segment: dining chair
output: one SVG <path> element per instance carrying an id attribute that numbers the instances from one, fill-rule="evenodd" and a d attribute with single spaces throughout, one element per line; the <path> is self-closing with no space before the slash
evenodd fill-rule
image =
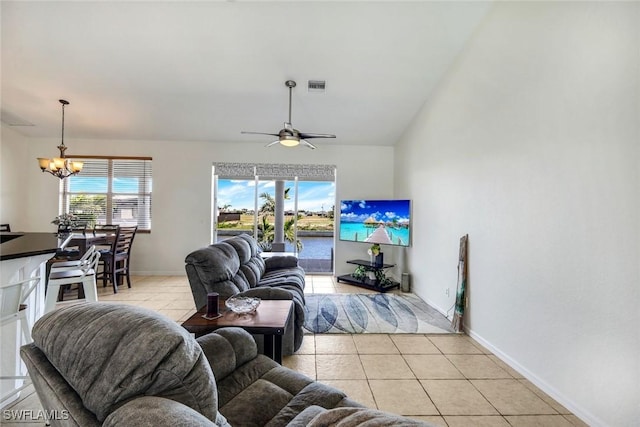
<path id="1" fill-rule="evenodd" d="M 96 225 L 94 229 L 94 235 L 99 234 L 106 233 L 110 234 L 110 237 L 105 244 L 99 245 L 98 249 L 101 254 L 101 258 L 99 262 L 99 270 L 96 277 L 98 279 L 102 279 L 103 283 L 103 287 L 106 287 L 107 281 L 111 280 L 112 271 L 111 270 L 111 260 L 117 248 L 119 235 L 120 226 L 108 224 L 109 225 Z M 114 287 L 114 293 L 117 293 L 117 289 Z"/>
<path id="2" fill-rule="evenodd" d="M 100 234 L 98 233 L 107 234 L 117 234 L 119 227 L 119 225 L 111 224 L 95 224 L 93 230 L 93 234 Z"/>
<path id="3" fill-rule="evenodd" d="M 16 337 L 21 345 L 32 343 L 31 331 L 26 314 L 27 310 L 24 304 L 27 300 L 31 293 L 37 286 L 41 277 L 34 277 L 23 281 L 0 285 L 0 327 L 3 331 L 3 345 L 8 345 L 9 336 L 5 335 L 9 330 L 4 326 L 14 323 L 19 323 L 21 334 Z M 18 375 L 0 376 L 3 384 L 7 381 L 29 380 L 28 375 L 22 373 L 22 365 L 18 366 L 17 364 L 13 373 Z M 0 401 L 4 401 L 9 397 L 29 386 L 31 382 L 23 382 L 22 385 L 11 389 L 9 393 L 0 397 Z"/>
<path id="4" fill-rule="evenodd" d="M 131 289 L 130 271 L 129 273 L 130 255 L 133 241 L 137 230 L 137 226 L 120 226 L 117 237 L 113 243 L 111 249 L 107 251 L 101 251 L 103 266 L 102 271 L 98 277 L 103 279 L 103 287 L 107 287 L 107 282 L 111 281 L 113 287 L 114 293 L 118 293 L 118 287 L 121 283 L 122 274 L 126 277 L 127 285 Z"/>
<path id="5" fill-rule="evenodd" d="M 0 232 L 11 232 L 11 229 L 10 224 L 0 224 Z"/>
<path id="6" fill-rule="evenodd" d="M 105 235 L 107 236 L 104 242 L 96 243 L 97 246 L 102 255 L 106 252 L 112 251 L 114 242 L 119 232 L 119 225 L 113 224 L 95 224 L 93 228 L 93 235 Z M 101 259 L 102 264 L 103 259 Z"/>
<path id="7" fill-rule="evenodd" d="M 76 266 L 69 265 L 55 267 L 55 263 L 52 267 L 47 282 L 44 312 L 46 313 L 54 310 L 59 298 L 60 288 L 65 285 L 69 285 L 78 283 L 81 284 L 82 290 L 86 301 L 90 301 L 97 302 L 96 271 L 100 255 L 95 246 L 91 246 L 87 251 L 89 255 L 84 261 Z"/>

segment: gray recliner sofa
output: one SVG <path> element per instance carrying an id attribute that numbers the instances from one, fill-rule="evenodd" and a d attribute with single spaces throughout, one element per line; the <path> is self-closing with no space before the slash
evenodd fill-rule
<path id="1" fill-rule="evenodd" d="M 327 425 L 341 419 L 346 427 L 357 424 L 366 419 L 375 419 L 378 425 L 426 425 L 412 420 L 367 409 L 345 396 L 343 392 L 312 380 L 257 353 L 255 342 L 247 332 L 239 328 L 224 328 L 196 340 L 175 322 L 153 311 L 124 304 L 86 303 L 67 307 L 48 313 L 35 323 L 32 334 L 34 342 L 21 348 L 21 353 L 45 413 L 51 415 L 50 424 L 54 426 L 138 426 L 282 426 Z"/>
<path id="2" fill-rule="evenodd" d="M 207 305 L 207 292 L 218 292 L 223 299 L 236 295 L 256 297 L 266 300 L 294 300 L 294 310 L 291 322 L 287 325 L 283 339 L 283 355 L 291 355 L 300 348 L 303 340 L 305 271 L 298 265 L 296 256 L 275 256 L 265 259 L 261 257 L 256 240 L 248 234 L 242 234 L 191 252 L 185 259 L 185 268 L 197 309 Z M 261 336 L 255 338 L 261 341 Z"/>

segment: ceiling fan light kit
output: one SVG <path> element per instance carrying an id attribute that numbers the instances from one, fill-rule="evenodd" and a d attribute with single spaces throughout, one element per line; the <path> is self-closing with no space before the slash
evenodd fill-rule
<path id="1" fill-rule="evenodd" d="M 296 82 L 292 80 L 286 80 L 285 85 L 289 90 L 289 111 L 288 122 L 284 122 L 284 128 L 277 133 L 254 132 L 244 131 L 240 132 L 243 134 L 255 134 L 275 136 L 279 139 L 266 145 L 266 147 L 270 147 L 279 144 L 286 147 L 295 147 L 301 144 L 311 149 L 316 149 L 315 145 L 311 144 L 307 139 L 318 138 L 336 138 L 336 136 L 331 134 L 322 134 L 304 133 L 293 128 L 291 119 L 292 101 L 292 91 L 296 86 Z"/>
<path id="2" fill-rule="evenodd" d="M 297 139 L 291 136 L 287 135 L 285 135 L 280 138 L 278 142 L 282 145 L 288 147 L 294 147 L 300 144 L 300 143 L 299 139 Z"/>

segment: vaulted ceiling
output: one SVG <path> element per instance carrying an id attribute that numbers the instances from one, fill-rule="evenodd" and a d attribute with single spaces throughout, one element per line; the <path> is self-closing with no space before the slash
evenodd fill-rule
<path id="1" fill-rule="evenodd" d="M 1 102 L 3 122 L 15 126 L 16 131 L 32 137 L 52 137 L 60 134 L 60 98 L 71 101 L 65 112 L 65 137 L 73 138 L 128 139 L 228 142 L 241 141 L 269 142 L 274 138 L 240 134 L 240 130 L 278 132 L 288 116 L 288 93 L 284 83 L 288 78 L 298 81 L 293 94 L 292 123 L 300 131 L 337 134 L 336 140 L 313 140 L 319 144 L 393 145 L 449 69 L 491 6 L 489 2 L 412 1 L 408 2 L 208 1 L 90 1 L 1 1 Z M 307 80 L 326 80 L 325 93 L 312 93 L 307 90 Z"/>

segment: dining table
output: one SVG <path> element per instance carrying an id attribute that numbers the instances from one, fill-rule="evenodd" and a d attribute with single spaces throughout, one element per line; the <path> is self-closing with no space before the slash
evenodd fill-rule
<path id="1" fill-rule="evenodd" d="M 78 255 L 81 256 L 87 251 L 87 248 L 93 245 L 110 245 L 115 237 L 115 234 L 100 233 L 87 232 L 83 233 L 72 233 L 61 243 L 60 248 L 63 249 L 74 247 L 78 247 Z"/>

